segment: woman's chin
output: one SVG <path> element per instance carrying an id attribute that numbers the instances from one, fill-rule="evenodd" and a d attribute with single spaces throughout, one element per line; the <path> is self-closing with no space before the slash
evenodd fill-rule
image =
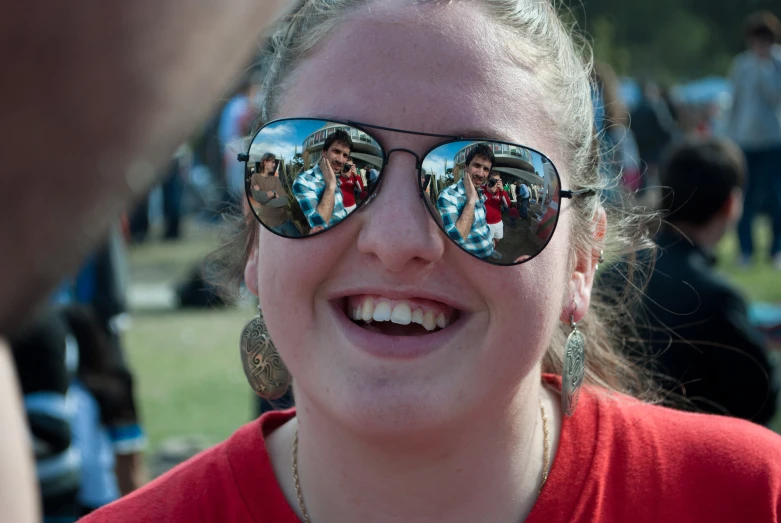
<path id="1" fill-rule="evenodd" d="M 400 384 L 394 380 L 357 380 L 353 378 L 337 390 L 332 389 L 327 397 L 328 405 L 320 405 L 320 409 L 330 410 L 333 417 L 352 433 L 374 438 L 395 438 L 418 435 L 451 428 L 467 416 L 469 406 L 457 392 L 458 388 L 445 387 L 441 388 L 433 388 L 431 383 L 424 380 L 417 384 L 410 381 Z"/>

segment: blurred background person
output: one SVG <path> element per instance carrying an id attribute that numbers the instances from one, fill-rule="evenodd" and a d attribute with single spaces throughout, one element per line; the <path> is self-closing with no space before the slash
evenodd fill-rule
<path id="1" fill-rule="evenodd" d="M 639 156 L 639 168 L 642 175 L 642 182 L 637 186 L 643 190 L 642 199 L 643 204 L 654 207 L 659 197 L 659 163 L 664 149 L 672 143 L 677 133 L 675 121 L 670 113 L 668 105 L 662 97 L 659 86 L 653 81 L 647 80 L 642 83 L 640 101 L 631 113 L 631 128 L 634 135 Z"/>
<path id="2" fill-rule="evenodd" d="M 524 218 L 528 218 L 528 213 L 531 196 L 531 191 L 525 182 L 517 182 L 516 184 L 518 188 L 517 192 L 516 207 L 518 207 L 519 217 Z"/>
<path id="3" fill-rule="evenodd" d="M 180 145 L 169 164 L 167 174 L 162 184 L 162 191 L 164 228 L 163 239 L 168 240 L 179 240 L 181 235 L 182 203 L 186 179 L 192 163 L 192 152 L 187 143 Z"/>
<path id="4" fill-rule="evenodd" d="M 749 321 L 746 303 L 737 290 L 714 270 L 714 249 L 726 232 L 732 228 L 741 215 L 745 170 L 743 157 L 739 148 L 728 139 L 690 140 L 672 149 L 661 166 L 661 183 L 667 192 L 660 204 L 666 214 L 666 223 L 656 237 L 660 251 L 645 293 L 638 323 L 641 327 L 642 339 L 649 344 L 659 381 L 664 388 L 684 398 L 686 408 L 704 412 L 729 415 L 767 424 L 775 414 L 778 389 L 762 338 Z"/>
<path id="5" fill-rule="evenodd" d="M 597 117 L 596 124 L 601 139 L 602 159 L 606 167 L 612 189 L 609 193 L 609 197 L 619 199 L 624 192 L 634 193 L 641 188 L 641 176 L 638 147 L 633 132 L 629 127 L 629 112 L 621 96 L 618 79 L 612 67 L 604 63 L 596 62 L 594 72 L 597 88 L 595 109 Z"/>
<path id="6" fill-rule="evenodd" d="M 224 202 L 230 206 L 238 205 L 241 201 L 244 189 L 244 165 L 236 161 L 237 151 L 242 148 L 237 146 L 237 142 L 249 134 L 256 111 L 256 103 L 259 79 L 253 75 L 244 75 L 239 81 L 234 90 L 233 94 L 222 110 L 219 120 L 218 135 L 223 151 L 224 173 L 223 185 L 224 189 Z"/>
<path id="7" fill-rule="evenodd" d="M 74 341 L 78 360 L 77 370 L 69 385 L 68 396 L 72 404 L 72 431 L 74 443 L 80 454 L 81 469 L 80 485 L 78 497 L 79 514 L 83 516 L 142 486 L 145 481 L 142 452 L 146 445 L 146 439 L 138 421 L 135 406 L 127 378 L 128 370 L 89 306 L 73 305 L 63 309 L 62 313 Z"/>
<path id="8" fill-rule="evenodd" d="M 180 146 L 169 161 L 165 169 L 160 171 L 163 178 L 162 183 L 158 186 L 162 197 L 162 212 L 160 217 L 163 222 L 163 240 L 178 240 L 181 236 L 182 202 L 185 188 L 185 184 L 192 162 L 192 151 L 186 142 Z M 131 241 L 135 244 L 144 243 L 148 238 L 151 223 L 150 210 L 153 191 L 149 192 L 134 208 L 128 219 L 129 235 Z"/>
<path id="9" fill-rule="evenodd" d="M 770 254 L 775 268 L 781 271 L 781 47 L 776 43 L 781 36 L 781 22 L 770 11 L 755 12 L 746 19 L 745 26 L 747 50 L 736 57 L 729 72 L 733 90 L 733 104 L 728 123 L 728 133 L 744 150 L 748 167 L 748 176 L 744 204 L 744 213 L 738 227 L 741 254 L 740 263 L 744 266 L 748 265 L 754 252 L 753 223 L 758 214 L 765 212 L 771 217 L 772 235 Z"/>

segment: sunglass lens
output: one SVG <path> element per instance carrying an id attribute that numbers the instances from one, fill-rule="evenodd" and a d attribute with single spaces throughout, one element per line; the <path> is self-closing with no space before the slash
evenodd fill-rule
<path id="1" fill-rule="evenodd" d="M 342 221 L 364 203 L 376 187 L 382 165 L 382 150 L 376 141 L 361 130 L 344 124 L 312 119 L 290 119 L 273 122 L 263 127 L 254 137 L 249 148 L 245 185 L 248 200 L 254 214 L 263 225 L 276 234 L 290 238 L 309 236 L 333 227 Z"/>
<path id="2" fill-rule="evenodd" d="M 510 265 L 523 262 L 537 255 L 549 242 L 558 221 L 560 198 L 560 182 L 558 174 L 552 163 L 543 155 L 531 149 L 505 142 L 457 141 L 437 147 L 425 157 L 423 164 L 424 171 L 421 182 L 432 212 L 443 230 L 462 249 L 490 263 L 501 265 Z"/>

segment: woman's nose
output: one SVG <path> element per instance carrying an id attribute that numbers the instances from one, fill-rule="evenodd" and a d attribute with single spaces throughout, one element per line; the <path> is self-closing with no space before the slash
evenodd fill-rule
<path id="1" fill-rule="evenodd" d="M 399 272 L 413 268 L 427 266 L 439 260 L 444 252 L 444 237 L 429 214 L 421 197 L 415 158 L 410 155 L 394 154 L 383 169 L 381 191 L 366 210 L 366 217 L 358 239 L 358 248 L 360 252 L 375 257 L 388 271 Z"/>

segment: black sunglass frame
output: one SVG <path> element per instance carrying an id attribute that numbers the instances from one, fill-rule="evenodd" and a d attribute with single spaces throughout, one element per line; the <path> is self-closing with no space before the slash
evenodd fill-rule
<path id="1" fill-rule="evenodd" d="M 269 121 L 260 127 L 252 136 L 247 147 L 247 152 L 237 154 L 237 160 L 245 165 L 245 196 L 252 210 L 249 170 L 249 163 L 251 147 L 258 135 L 267 127 L 287 121 L 312 121 L 332 123 L 355 128 L 363 132 L 376 142 L 382 154 L 382 162 L 376 184 L 356 212 L 366 207 L 378 196 L 383 178 L 383 173 L 391 154 L 395 152 L 406 152 L 415 158 L 419 192 L 420 197 L 426 202 L 426 208 L 444 235 L 463 252 L 490 265 L 505 267 L 519 265 L 529 261 L 539 255 L 547 246 L 555 234 L 559 221 L 558 214 L 553 229 L 545 242 L 535 254 L 523 260 L 506 264 L 493 263 L 472 253 L 452 239 L 443 228 L 440 217 L 436 216 L 425 194 L 425 187 L 422 180 L 422 166 L 427 156 L 440 147 L 459 141 L 484 142 L 496 142 L 522 148 L 538 155 L 551 165 L 556 176 L 559 195 L 559 199 L 570 199 L 581 196 L 592 196 L 596 194 L 594 189 L 588 188 L 573 190 L 562 190 L 562 180 L 557 168 L 548 156 L 533 148 L 499 139 L 466 137 L 406 130 L 353 121 L 327 118 L 299 117 L 289 117 Z M 421 155 L 409 149 L 403 148 L 394 148 L 387 151 L 380 140 L 366 129 L 368 128 L 403 134 L 440 138 L 446 140 L 432 146 Z M 295 240 L 315 237 L 330 231 L 351 217 L 352 213 L 336 224 L 322 230 L 299 238 L 286 236 L 271 229 L 252 211 L 254 218 L 269 232 L 286 239 Z"/>

